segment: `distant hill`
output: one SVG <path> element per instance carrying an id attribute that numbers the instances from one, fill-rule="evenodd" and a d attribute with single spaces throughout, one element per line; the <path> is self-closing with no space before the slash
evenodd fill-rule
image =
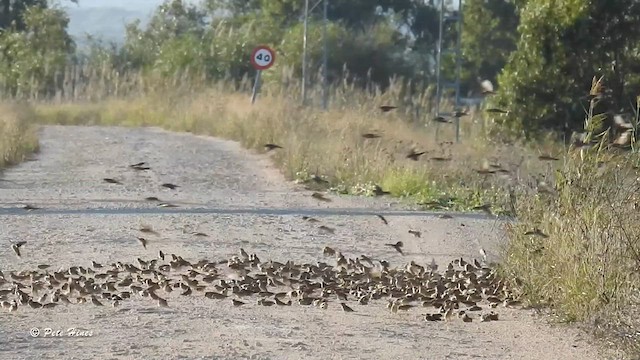
<path id="1" fill-rule="evenodd" d="M 64 3 L 64 7 L 70 17 L 69 32 L 81 46 L 85 33 L 100 37 L 108 41 L 114 41 L 118 43 L 122 43 L 125 36 L 124 25 L 137 19 L 141 19 L 142 24 L 146 24 L 153 11 L 164 1 L 161 0 L 80 0 L 78 5 L 70 3 Z"/>

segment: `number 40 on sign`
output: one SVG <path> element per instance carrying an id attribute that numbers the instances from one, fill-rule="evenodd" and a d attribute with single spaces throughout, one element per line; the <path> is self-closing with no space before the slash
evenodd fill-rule
<path id="1" fill-rule="evenodd" d="M 255 48 L 252 53 L 251 58 L 251 63 L 257 72 L 253 89 L 252 94 L 251 103 L 254 103 L 258 92 L 261 78 L 261 72 L 270 68 L 274 64 L 275 58 L 275 53 L 272 49 L 267 46 L 262 45 Z"/>

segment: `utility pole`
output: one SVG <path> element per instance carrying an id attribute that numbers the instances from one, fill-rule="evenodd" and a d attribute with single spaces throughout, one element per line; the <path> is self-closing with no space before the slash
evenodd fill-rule
<path id="1" fill-rule="evenodd" d="M 309 0 L 305 0 L 304 15 L 303 38 L 303 45 L 302 68 L 302 85 L 301 89 L 302 93 L 302 104 L 305 105 L 307 97 L 307 42 L 308 26 L 309 4 Z"/>
<path id="2" fill-rule="evenodd" d="M 328 0 L 324 0 L 323 30 L 323 77 L 323 109 L 326 111 L 328 108 L 329 95 L 328 90 L 328 62 L 327 58 L 328 46 L 327 32 L 328 12 Z"/>
<path id="3" fill-rule="evenodd" d="M 458 11 L 451 15 L 445 15 L 445 11 L 444 0 L 440 0 L 440 9 L 439 32 L 437 51 L 437 65 L 436 74 L 437 88 L 436 93 L 435 116 L 441 116 L 445 117 L 453 115 L 450 113 L 440 113 L 440 103 L 442 98 L 443 88 L 454 88 L 455 92 L 455 110 L 460 110 L 460 84 L 461 62 L 461 45 L 462 25 L 463 21 L 462 14 L 462 0 L 458 0 Z M 442 78 L 442 57 L 443 53 L 451 53 L 455 53 L 455 79 L 451 82 L 445 82 Z M 443 49 L 443 40 L 444 24 L 448 22 L 456 22 L 457 27 L 456 42 L 453 48 Z M 460 117 L 455 118 L 456 130 L 456 142 L 459 142 L 460 128 Z M 436 138 L 438 133 L 438 129 L 436 129 Z"/>

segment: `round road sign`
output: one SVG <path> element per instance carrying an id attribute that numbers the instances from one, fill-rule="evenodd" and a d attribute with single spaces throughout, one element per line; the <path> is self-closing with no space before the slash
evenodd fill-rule
<path id="1" fill-rule="evenodd" d="M 251 57 L 251 62 L 256 70 L 265 70 L 271 67 L 275 60 L 275 52 L 270 48 L 266 46 L 257 46 L 253 51 Z"/>

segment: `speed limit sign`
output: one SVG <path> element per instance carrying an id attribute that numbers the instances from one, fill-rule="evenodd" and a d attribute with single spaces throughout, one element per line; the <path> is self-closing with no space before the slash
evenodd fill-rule
<path id="1" fill-rule="evenodd" d="M 275 52 L 270 48 L 266 46 L 257 46 L 253 51 L 251 57 L 251 62 L 255 69 L 260 71 L 265 70 L 271 67 L 275 60 Z"/>

